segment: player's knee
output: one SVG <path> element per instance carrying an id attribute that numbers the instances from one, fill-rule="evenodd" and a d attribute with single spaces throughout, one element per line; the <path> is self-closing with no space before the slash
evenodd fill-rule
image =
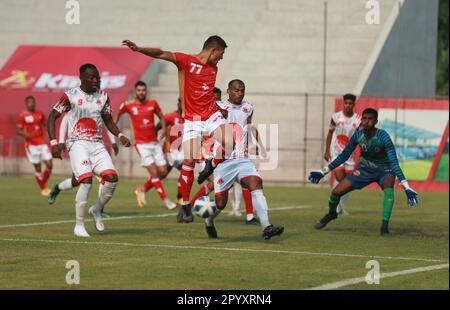
<path id="1" fill-rule="evenodd" d="M 342 195 L 341 191 L 337 188 L 339 187 L 337 187 L 333 189 L 331 193 L 332 195 L 337 197 L 341 197 Z"/>
<path id="2" fill-rule="evenodd" d="M 116 174 L 107 174 L 102 177 L 103 180 L 107 182 L 114 183 L 118 182 L 118 175 Z"/>
<path id="3" fill-rule="evenodd" d="M 217 208 L 221 210 L 223 210 L 225 207 L 227 202 L 227 198 L 228 192 L 226 192 L 224 193 L 216 194 L 215 197 L 215 203 Z"/>
<path id="4" fill-rule="evenodd" d="M 78 182 L 80 184 L 92 184 L 92 177 L 87 177 L 83 179 Z"/>
<path id="5" fill-rule="evenodd" d="M 53 161 L 48 161 L 46 164 L 46 166 L 48 170 L 52 170 L 53 167 L 52 162 Z"/>

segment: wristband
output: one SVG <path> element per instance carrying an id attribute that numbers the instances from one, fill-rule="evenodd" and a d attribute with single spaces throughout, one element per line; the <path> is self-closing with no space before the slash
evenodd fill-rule
<path id="1" fill-rule="evenodd" d="M 406 180 L 402 180 L 404 181 L 401 181 L 401 185 L 402 185 L 404 189 L 409 189 L 410 187 L 407 181 Z"/>
<path id="2" fill-rule="evenodd" d="M 321 169 L 323 170 L 321 170 L 324 175 L 328 174 L 330 172 L 330 168 L 329 170 L 328 166 L 326 166 Z"/>
<path id="3" fill-rule="evenodd" d="M 54 139 L 50 141 L 50 145 L 53 146 L 58 145 L 58 141 L 55 139 Z"/>

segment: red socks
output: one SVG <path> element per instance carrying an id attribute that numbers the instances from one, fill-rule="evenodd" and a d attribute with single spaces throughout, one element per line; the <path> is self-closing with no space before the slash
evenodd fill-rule
<path id="1" fill-rule="evenodd" d="M 181 188 L 182 197 L 183 199 L 183 203 L 187 203 L 191 199 L 189 199 L 192 186 L 194 179 L 194 171 L 193 171 L 195 164 L 193 165 L 183 164 L 182 167 L 179 180 Z"/>
<path id="2" fill-rule="evenodd" d="M 41 173 L 35 172 L 35 177 L 39 187 L 42 191 L 45 187 L 45 183 L 42 178 Z"/>
<path id="3" fill-rule="evenodd" d="M 242 188 L 243 198 L 245 203 L 246 213 L 247 215 L 252 214 L 253 214 L 253 209 L 251 193 L 248 189 Z"/>
<path id="4" fill-rule="evenodd" d="M 153 186 L 158 193 L 162 201 L 163 199 L 163 202 L 166 198 L 166 194 L 164 189 L 162 183 L 159 178 L 155 178 L 151 179 Z"/>
<path id="5" fill-rule="evenodd" d="M 45 183 L 46 184 L 48 180 L 51 175 L 51 173 L 52 171 L 46 168 L 44 172 L 43 181 L 45 187 Z"/>

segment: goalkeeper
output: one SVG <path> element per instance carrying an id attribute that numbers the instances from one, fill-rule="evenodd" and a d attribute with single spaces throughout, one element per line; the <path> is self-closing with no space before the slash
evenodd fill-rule
<path id="1" fill-rule="evenodd" d="M 389 234 L 388 226 L 394 203 L 394 190 L 395 178 L 398 178 L 405 191 L 407 197 L 408 205 L 413 206 L 418 203 L 417 193 L 409 185 L 398 163 L 395 148 L 389 135 L 386 131 L 375 127 L 378 121 L 378 112 L 372 108 L 368 108 L 363 111 L 361 123 L 361 128 L 351 138 L 348 144 L 339 156 L 327 166 L 320 170 L 310 172 L 309 181 L 316 184 L 328 173 L 339 166 L 346 161 L 359 143 L 361 151 L 360 163 L 357 168 L 333 189 L 329 199 L 329 212 L 319 221 L 315 225 L 315 229 L 322 229 L 331 221 L 337 218 L 337 214 L 336 209 L 339 203 L 340 197 L 356 189 L 361 189 L 373 182 L 377 182 L 382 189 L 384 194 L 383 205 L 383 212 L 381 228 L 381 235 Z"/>

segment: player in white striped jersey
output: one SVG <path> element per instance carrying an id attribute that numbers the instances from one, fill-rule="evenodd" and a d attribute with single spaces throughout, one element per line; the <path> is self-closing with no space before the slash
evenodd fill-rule
<path id="1" fill-rule="evenodd" d="M 352 135 L 356 132 L 360 125 L 361 121 L 361 116 L 354 112 L 354 109 L 356 101 L 356 96 L 352 94 L 346 94 L 343 96 L 344 102 L 344 109 L 333 114 L 331 120 L 326 142 L 326 150 L 323 158 L 328 162 L 333 161 L 343 150 L 348 143 Z M 337 186 L 346 176 L 354 170 L 355 166 L 355 159 L 353 153 L 346 162 L 334 170 L 334 181 L 333 188 Z M 345 203 L 348 198 L 348 193 L 340 198 L 340 201 L 337 210 L 338 214 L 348 215 L 349 213 L 345 209 Z"/>
<path id="2" fill-rule="evenodd" d="M 64 180 L 54 186 L 48 198 L 48 203 L 53 204 L 61 191 L 66 191 L 79 186 L 79 184 L 73 174 L 72 177 Z M 64 116 L 60 124 L 59 131 L 59 145 L 61 149 L 66 150 L 66 138 L 68 127 L 68 120 L 70 112 L 67 112 Z M 116 156 L 118 153 L 118 146 L 115 140 L 115 136 L 108 130 L 107 135 L 109 141 Z M 103 188 L 102 187 L 104 182 L 98 174 L 96 177 L 100 182 L 98 192 L 99 197 Z M 102 217 L 110 217 L 103 209 L 101 211 Z"/>
<path id="3" fill-rule="evenodd" d="M 213 215 L 205 220 L 207 233 L 210 238 L 217 238 L 217 234 L 213 220 L 226 206 L 228 199 L 228 191 L 236 180 L 251 192 L 252 201 L 254 210 L 258 216 L 263 230 L 263 238 L 267 240 L 274 236 L 283 234 L 284 227 L 278 226 L 274 226 L 269 222 L 267 202 L 263 192 L 263 184 L 262 179 L 254 164 L 248 156 L 248 134 L 252 126 L 253 105 L 248 102 L 243 100 L 245 95 L 245 85 L 243 81 L 236 79 L 229 82 L 227 92 L 229 96 L 228 100 L 220 102 L 220 106 L 222 110 L 226 111 L 227 117 L 228 127 L 233 129 L 234 145 L 230 158 L 219 164 L 214 171 L 214 184 L 216 208 Z"/>
<path id="4" fill-rule="evenodd" d="M 101 215 L 101 208 L 112 198 L 118 181 L 118 177 L 110 156 L 102 142 L 102 121 L 113 135 L 118 137 L 123 146 L 130 147 L 130 141 L 122 134 L 113 121 L 110 102 L 106 93 L 100 90 L 100 75 L 96 67 L 91 64 L 84 64 L 79 68 L 81 85 L 64 93 L 55 105 L 48 118 L 48 130 L 53 158 L 61 158 L 61 148 L 55 137 L 55 120 L 63 114 L 70 111 L 68 122 L 69 130 L 67 142 L 67 149 L 69 153 L 73 174 L 80 185 L 76 197 L 76 224 L 74 230 L 75 235 L 81 237 L 90 237 L 84 226 L 84 218 L 85 208 L 88 202 L 89 193 L 92 187 L 92 175 L 100 175 L 104 181 L 100 196 L 94 206 L 89 209 L 89 213 L 94 217 L 95 227 L 98 231 L 105 231 Z"/>

